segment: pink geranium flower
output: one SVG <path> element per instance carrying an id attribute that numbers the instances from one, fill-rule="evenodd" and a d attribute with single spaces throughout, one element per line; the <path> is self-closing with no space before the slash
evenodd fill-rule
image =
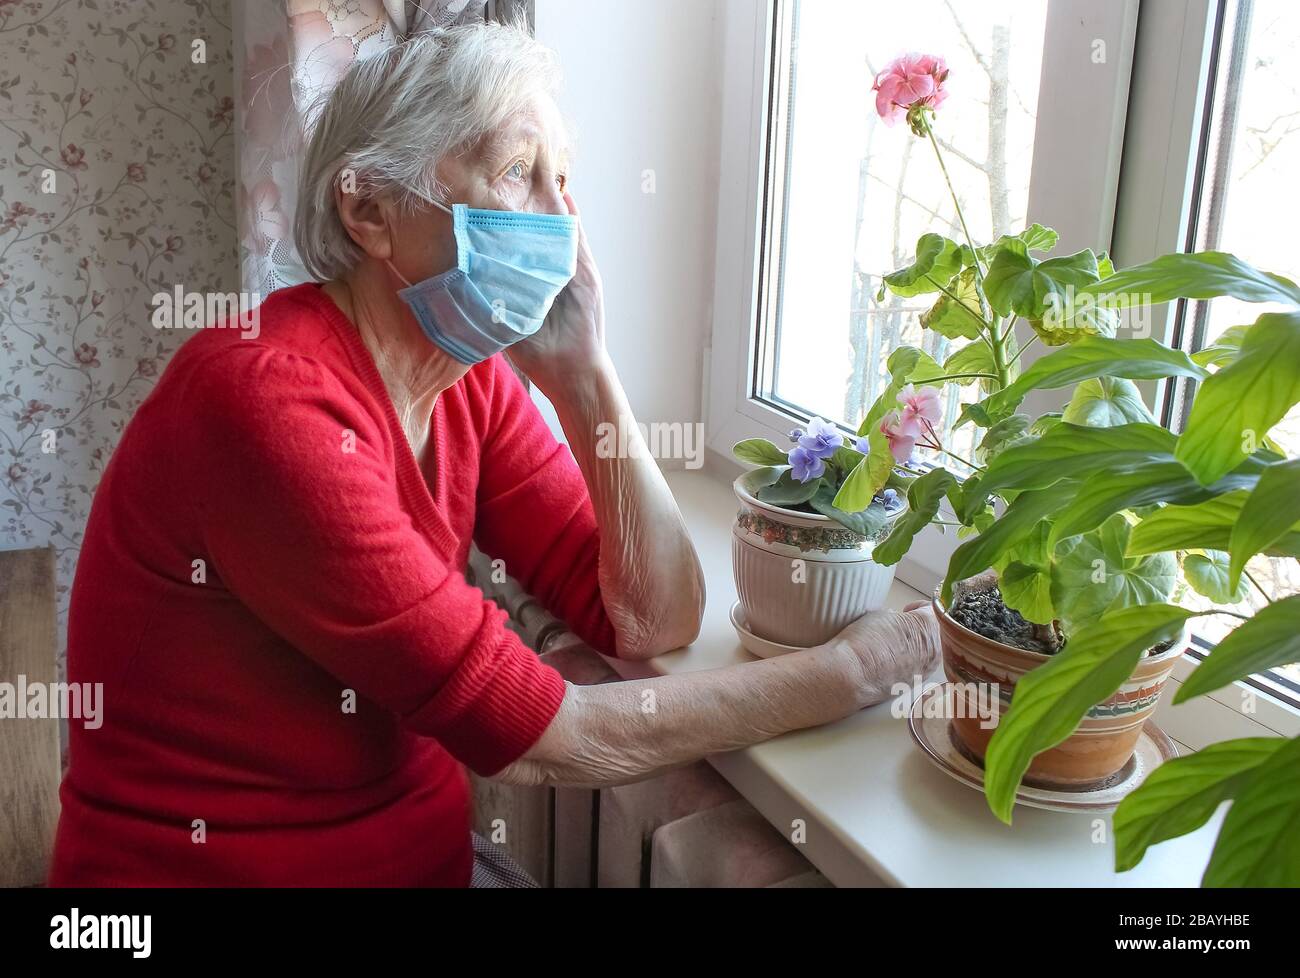
<path id="1" fill-rule="evenodd" d="M 932 55 L 908 54 L 896 59 L 876 76 L 873 86 L 876 96 L 876 110 L 886 125 L 892 126 L 916 107 L 925 107 L 935 111 L 948 97 L 944 85 L 950 71 L 943 59 Z"/>
<path id="2" fill-rule="evenodd" d="M 881 420 L 880 429 L 887 439 L 891 453 L 897 462 L 904 463 L 910 459 L 922 432 L 920 424 L 915 420 L 904 419 L 901 411 L 895 410 L 885 415 Z"/>
<path id="3" fill-rule="evenodd" d="M 924 387 L 917 391 L 912 384 L 908 384 L 899 393 L 898 400 L 902 407 L 901 415 L 905 421 L 914 421 L 921 427 L 937 425 L 942 419 L 943 415 L 939 389 L 932 387 Z"/>

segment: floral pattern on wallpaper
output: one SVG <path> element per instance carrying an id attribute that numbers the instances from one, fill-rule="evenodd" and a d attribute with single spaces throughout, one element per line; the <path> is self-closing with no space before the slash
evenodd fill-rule
<path id="1" fill-rule="evenodd" d="M 179 285 L 194 292 L 239 290 L 234 210 L 233 79 L 230 0 L 0 0 L 0 549 L 51 545 L 56 550 L 61 622 L 94 489 L 123 429 L 186 333 L 151 326 L 151 296 Z"/>

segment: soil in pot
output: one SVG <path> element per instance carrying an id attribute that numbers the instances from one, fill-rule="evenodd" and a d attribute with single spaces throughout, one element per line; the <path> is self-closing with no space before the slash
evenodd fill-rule
<path id="1" fill-rule="evenodd" d="M 996 583 L 965 589 L 955 596 L 949 614 L 953 619 L 964 627 L 988 638 L 1016 648 L 1050 655 L 1060 650 L 1063 644 L 1059 629 L 1054 624 L 1042 625 L 1029 622 L 1017 611 L 1006 606 Z"/>
<path id="2" fill-rule="evenodd" d="M 1028 621 L 1017 611 L 1006 606 L 996 582 L 985 585 L 963 589 L 954 598 L 950 615 L 959 624 L 987 638 L 1021 649 L 1051 655 L 1061 650 L 1066 642 L 1057 624 L 1043 625 Z M 1173 643 L 1165 642 L 1146 651 L 1144 655 L 1157 655 L 1169 649 Z"/>

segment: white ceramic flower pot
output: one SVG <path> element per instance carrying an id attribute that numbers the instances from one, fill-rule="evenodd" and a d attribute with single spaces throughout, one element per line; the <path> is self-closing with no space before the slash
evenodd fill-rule
<path id="1" fill-rule="evenodd" d="M 823 515 L 799 512 L 768 504 L 758 499 L 755 472 L 740 476 L 733 485 L 740 504 L 732 535 L 733 574 L 748 629 L 763 639 L 789 646 L 806 647 L 824 643 L 863 614 L 883 607 L 894 576 L 894 566 L 884 567 L 871 560 L 876 540 L 864 538 Z"/>

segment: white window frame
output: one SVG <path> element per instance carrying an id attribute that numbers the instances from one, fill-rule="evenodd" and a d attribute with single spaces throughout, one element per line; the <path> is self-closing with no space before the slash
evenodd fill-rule
<path id="1" fill-rule="evenodd" d="M 1122 265 L 1134 264 L 1179 247 L 1185 233 L 1209 45 L 1209 20 L 1215 0 L 1141 0 L 1144 29 L 1139 43 L 1139 0 L 1050 0 L 1038 104 L 1051 108 L 1038 114 L 1028 216 L 1059 231 L 1062 254 L 1086 247 L 1110 251 Z M 724 38 L 713 318 L 710 344 L 705 353 L 705 423 L 707 448 L 728 459 L 734 442 L 764 436 L 781 445 L 800 417 L 753 397 L 765 227 L 769 132 L 772 125 L 774 45 L 779 0 L 723 0 Z M 1273 733 L 1300 735 L 1300 711 L 1259 691 L 1254 716 L 1243 712 L 1241 691 L 1229 690 L 1179 707 L 1172 736 L 1188 744 L 1204 713 L 1213 705 L 1234 715 L 1236 726 L 1216 738 Z M 932 525 L 920 534 L 897 568 L 898 579 L 927 594 L 943 576 L 957 537 Z M 1032 392 L 1025 404 L 1029 413 L 1059 409 L 1060 392 Z M 1181 681 L 1196 662 L 1186 656 L 1174 676 Z M 1105 41 L 1105 60 L 1096 64 L 1093 56 L 1096 40 Z M 1045 352 L 1039 343 L 1025 354 L 1026 364 Z M 1080 152 L 1080 147 L 1097 147 L 1093 156 Z M 1130 78 L 1138 80 L 1130 102 Z"/>

